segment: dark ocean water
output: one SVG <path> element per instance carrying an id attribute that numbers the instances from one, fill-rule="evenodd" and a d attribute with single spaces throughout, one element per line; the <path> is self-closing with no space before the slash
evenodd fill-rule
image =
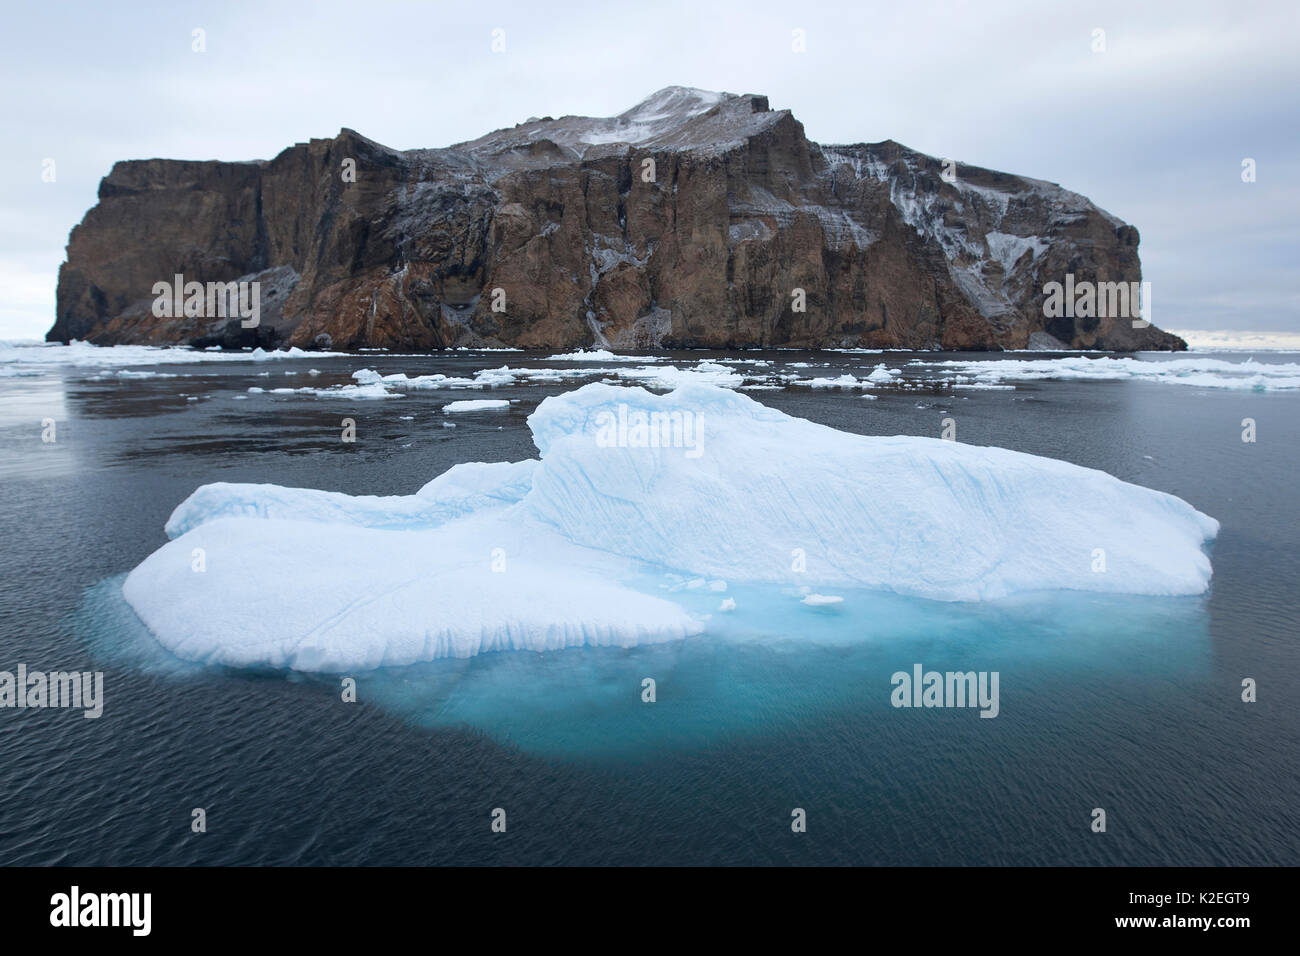
<path id="1" fill-rule="evenodd" d="M 0 666 L 105 671 L 104 717 L 88 721 L 74 711 L 0 710 L 0 864 L 602 864 L 1300 864 L 1300 532 L 1294 492 L 1300 461 L 1300 392 L 1235 391 L 1134 381 L 1033 381 L 1005 391 L 885 391 L 873 402 L 834 388 L 751 391 L 749 396 L 790 413 L 855 433 L 937 435 L 941 415 L 958 417 L 961 439 L 1067 460 L 1180 496 L 1221 522 L 1210 593 L 1185 599 L 1061 595 L 1029 605 L 941 605 L 881 597 L 809 617 L 809 635 L 776 631 L 632 649 L 574 649 L 546 655 L 504 653 L 360 677 L 360 704 L 342 704 L 336 680 L 183 666 L 153 646 L 117 593 L 118 579 L 164 542 L 165 518 L 200 483 L 267 482 L 361 494 L 408 494 L 454 463 L 535 457 L 525 418 L 541 399 L 577 384 L 505 385 L 489 395 L 519 401 L 507 411 L 458 417 L 456 430 L 437 427 L 440 406 L 489 391 L 420 391 L 389 401 L 246 393 L 249 386 L 271 386 L 343 383 L 356 368 L 460 375 L 499 365 L 539 367 L 539 357 L 516 353 L 159 366 L 177 378 L 123 379 L 69 366 L 0 381 L 0 650 Z M 1000 716 L 981 721 L 972 710 L 890 708 L 890 674 L 919 662 L 938 669 L 989 669 L 1001 672 Z M 873 366 L 881 357 L 786 353 L 743 356 L 832 363 L 826 375 Z M 637 698 L 640 674 L 656 674 L 660 700 L 650 708 Z M 341 418 L 357 419 L 359 441 L 337 441 Z M 1258 703 L 1240 701 L 1242 678 L 1258 681 Z M 192 808 L 206 809 L 208 833 L 190 832 Z M 58 442 L 42 444 L 40 420 L 56 419 Z M 506 808 L 508 832 L 491 833 L 490 812 Z M 1093 807 L 1107 810 L 1107 833 L 1090 832 Z M 793 807 L 807 810 L 807 833 L 791 833 Z M 1242 419 L 1255 419 L 1258 441 L 1241 442 Z"/>

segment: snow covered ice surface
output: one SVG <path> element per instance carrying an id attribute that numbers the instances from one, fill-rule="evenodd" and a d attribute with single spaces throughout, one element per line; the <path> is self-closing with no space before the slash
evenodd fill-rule
<path id="1" fill-rule="evenodd" d="M 1005 359 L 981 361 L 948 361 L 933 363 L 934 367 L 956 370 L 986 384 L 1045 379 L 1068 380 L 1139 380 L 1186 386 L 1261 391 L 1300 389 L 1300 362 L 1259 363 L 1247 358 L 1241 362 L 1201 357 L 1149 361 L 1131 357 L 1102 357 L 1067 357 L 1048 359 Z"/>
<path id="2" fill-rule="evenodd" d="M 139 365 L 183 364 L 242 361 L 269 361 L 342 356 L 347 353 L 321 352 L 307 352 L 298 348 L 270 351 L 259 348 L 247 352 L 136 345 L 96 346 L 82 341 L 74 341 L 68 345 L 30 342 L 0 342 L 0 368 L 67 365 L 71 366 L 114 368 Z"/>
<path id="3" fill-rule="evenodd" d="M 499 399 L 481 399 L 479 400 L 463 400 L 451 402 L 443 406 L 442 410 L 444 414 L 464 412 L 507 409 L 511 403 L 507 400 Z"/>
<path id="4" fill-rule="evenodd" d="M 1257 362 L 1250 355 L 1236 361 L 1204 356 L 1185 358 L 1152 357 L 1066 356 L 1049 358 L 943 359 L 920 353 L 891 369 L 884 361 L 816 374 L 807 370 L 827 367 L 803 361 L 781 362 L 769 359 L 731 359 L 622 355 L 603 350 L 548 355 L 545 362 L 566 363 L 565 367 L 498 366 L 459 375 L 382 373 L 367 367 L 353 372 L 354 384 L 274 390 L 276 394 L 295 394 L 352 399 L 387 399 L 427 390 L 480 390 L 506 386 L 599 380 L 629 382 L 666 390 L 694 383 L 746 390 L 789 388 L 836 389 L 885 392 L 934 387 L 962 390 L 1016 390 L 1016 383 L 1051 380 L 1128 381 L 1247 391 L 1283 391 L 1300 389 L 1300 362 Z"/>
<path id="5" fill-rule="evenodd" d="M 690 382 L 663 396 L 635 387 L 593 384 L 544 400 L 529 418 L 538 460 L 456 465 L 410 496 L 373 497 L 250 484 L 206 484 L 179 505 L 166 526 L 171 540 L 126 576 L 121 593 L 161 644 L 179 658 L 202 663 L 339 673 L 478 655 L 490 651 L 649 645 L 714 634 L 721 619 L 736 623 L 772 602 L 789 609 L 792 634 L 802 613 L 832 621 L 872 596 L 939 602 L 996 602 L 1054 591 L 1168 596 L 1201 594 L 1212 573 L 1204 548 L 1219 524 L 1176 497 L 1120 481 L 1101 472 L 1022 453 L 926 438 L 856 436 L 786 415 L 727 388 Z M 735 609 L 716 617 L 723 587 Z M 1098 548 L 1105 550 L 1106 572 L 1094 572 Z M 202 549 L 205 570 L 193 570 L 195 549 Z"/>
<path id="6" fill-rule="evenodd" d="M 643 356 L 613 353 L 608 349 L 598 349 L 581 350 L 549 356 L 546 361 L 595 362 L 628 362 L 651 363 L 661 361 L 662 357 L 652 356 Z"/>

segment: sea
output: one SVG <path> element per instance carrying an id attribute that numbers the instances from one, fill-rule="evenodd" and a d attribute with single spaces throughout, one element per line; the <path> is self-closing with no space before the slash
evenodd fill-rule
<path id="1" fill-rule="evenodd" d="M 1243 865 L 1300 863 L 1300 559 L 1300 353 L 1147 354 L 698 351 L 621 356 L 465 351 L 427 355 L 314 353 L 289 357 L 76 346 L 0 348 L 0 670 L 103 672 L 103 715 L 92 720 L 76 709 L 0 708 L 0 865 Z M 336 676 L 216 667 L 174 658 L 155 642 L 120 595 L 122 577 L 164 542 L 168 514 L 202 483 L 263 482 L 364 495 L 410 494 L 455 463 L 537 457 L 526 418 L 542 399 L 596 380 L 661 389 L 696 378 L 733 388 L 779 410 L 854 434 L 939 436 L 950 419 L 958 440 L 1061 459 L 1178 496 L 1220 521 L 1209 592 L 1182 598 L 1069 592 L 991 603 L 935 602 L 877 593 L 792 613 L 790 595 L 756 589 L 729 592 L 745 610 L 693 638 L 642 647 L 502 652 L 358 674 L 353 702 Z M 970 707 L 895 707 L 893 674 L 923 670 L 998 673 L 997 717 Z M 446 415 L 452 400 L 505 399 L 510 405 Z M 355 421 L 357 441 L 339 441 L 342 419 Z"/>

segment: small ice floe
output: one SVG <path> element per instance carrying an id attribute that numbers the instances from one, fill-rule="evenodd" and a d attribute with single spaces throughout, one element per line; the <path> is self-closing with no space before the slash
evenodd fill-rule
<path id="1" fill-rule="evenodd" d="M 478 399 L 454 401 L 442 407 L 443 414 L 486 410 L 492 410 L 508 408 L 511 403 L 507 400 Z"/>
<path id="2" fill-rule="evenodd" d="M 837 604 L 843 602 L 843 597 L 839 596 L 825 595 L 814 593 L 809 593 L 803 597 L 801 603 L 811 606 L 819 606 Z"/>

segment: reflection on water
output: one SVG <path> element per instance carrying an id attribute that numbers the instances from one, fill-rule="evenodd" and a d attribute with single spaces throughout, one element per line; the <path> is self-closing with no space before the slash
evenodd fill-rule
<path id="1" fill-rule="evenodd" d="M 26 370 L 40 373 L 0 378 L 0 463 L 0 478 L 41 478 L 76 472 L 79 464 L 76 439 L 77 427 L 69 418 L 63 379 L 57 372 Z"/>
<path id="2" fill-rule="evenodd" d="M 1166 685 L 1202 679 L 1209 651 L 1205 598 L 1143 598 L 1053 591 L 984 605 L 937 602 L 870 592 L 843 592 L 844 603 L 812 609 L 781 589 L 738 588 L 729 592 L 738 609 L 711 617 L 707 633 L 683 641 L 632 648 L 582 648 L 551 652 L 510 651 L 339 676 L 279 675 L 319 685 L 322 693 L 340 694 L 340 676 L 356 677 L 359 698 L 426 728 L 468 726 L 535 754 L 578 760 L 626 760 L 776 733 L 847 710 L 890 718 L 891 675 L 920 663 L 926 671 L 999 672 L 999 719 L 1026 720 L 1025 708 L 1039 709 L 1044 685 L 1059 677 L 1074 682 L 1073 694 L 1105 696 L 1107 681 L 1153 678 Z M 120 575 L 89 589 L 75 624 L 94 656 L 181 678 L 208 676 L 201 665 L 180 661 L 155 642 L 120 595 Z M 698 612 L 717 604 L 717 594 L 676 595 Z M 654 681 L 654 703 L 643 701 L 647 678 Z M 979 723 L 977 708 L 961 715 Z"/>

